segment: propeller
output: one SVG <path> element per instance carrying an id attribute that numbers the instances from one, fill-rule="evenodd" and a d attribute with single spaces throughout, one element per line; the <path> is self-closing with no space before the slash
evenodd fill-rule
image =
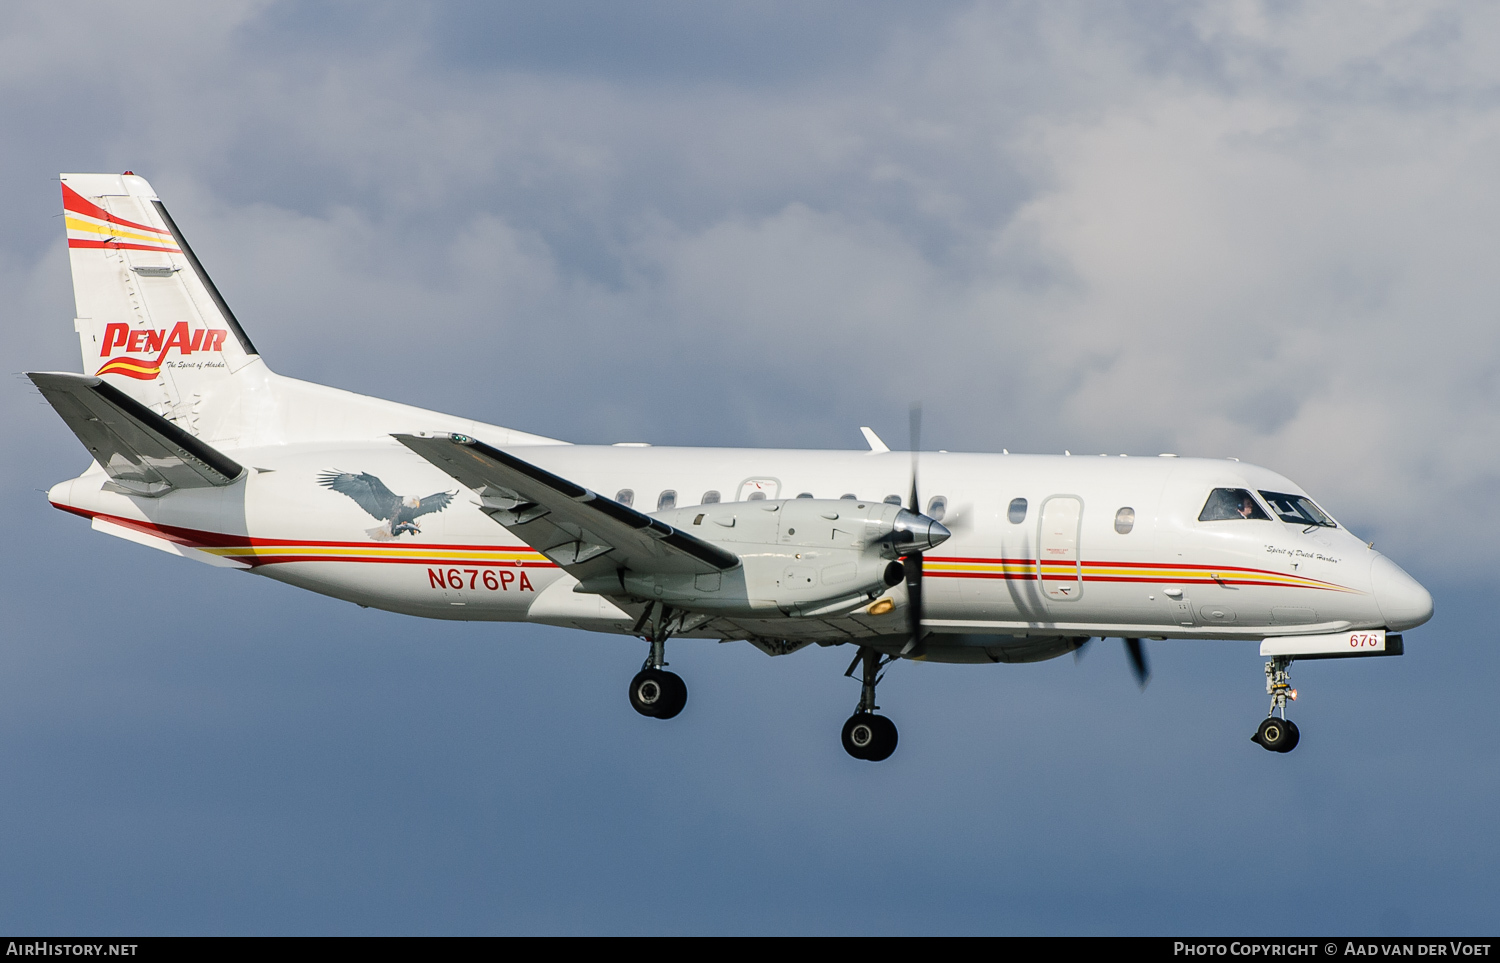
<path id="1" fill-rule="evenodd" d="M 1150 672 L 1149 663 L 1145 653 L 1143 640 L 1139 638 L 1122 638 L 1133 674 L 1141 690 L 1146 688 L 1150 678 Z M 1094 641 L 1090 638 L 1081 643 L 1074 651 L 1075 664 L 1080 662 L 1085 652 Z"/>
<path id="2" fill-rule="evenodd" d="M 908 640 L 899 654 L 904 657 L 920 643 L 922 623 L 923 552 L 915 551 L 904 556 L 904 564 L 908 598 Z M 911 461 L 909 511 L 917 516 L 922 514 L 918 488 L 918 468 L 920 444 L 921 412 L 921 403 L 913 403 L 910 410 L 910 439 Z"/>
<path id="3" fill-rule="evenodd" d="M 1124 638 L 1123 642 L 1130 661 L 1133 673 L 1140 688 L 1144 691 L 1150 679 L 1150 671 L 1142 640 L 1138 638 Z"/>

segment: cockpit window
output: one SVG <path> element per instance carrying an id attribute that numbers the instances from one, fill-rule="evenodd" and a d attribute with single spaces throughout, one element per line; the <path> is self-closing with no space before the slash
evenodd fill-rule
<path id="1" fill-rule="evenodd" d="M 1218 488 L 1213 490 L 1199 515 L 1199 521 L 1252 519 L 1269 520 L 1268 516 L 1256 501 L 1249 491 L 1241 489 Z"/>
<path id="2" fill-rule="evenodd" d="M 1261 494 L 1280 518 L 1288 523 L 1311 527 L 1325 527 L 1336 528 L 1337 524 L 1317 507 L 1309 498 L 1303 496 L 1262 491 Z"/>

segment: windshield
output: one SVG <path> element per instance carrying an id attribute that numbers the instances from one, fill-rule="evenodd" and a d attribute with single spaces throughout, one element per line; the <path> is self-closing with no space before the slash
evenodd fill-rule
<path id="1" fill-rule="evenodd" d="M 1262 491 L 1261 494 L 1280 518 L 1287 523 L 1303 525 L 1309 528 L 1316 527 L 1327 527 L 1336 528 L 1337 524 L 1317 507 L 1309 498 L 1300 495 L 1284 494 Z"/>
<path id="2" fill-rule="evenodd" d="M 1219 488 L 1212 491 L 1199 516 L 1200 521 L 1251 519 L 1269 520 L 1270 519 L 1248 491 L 1240 489 Z"/>

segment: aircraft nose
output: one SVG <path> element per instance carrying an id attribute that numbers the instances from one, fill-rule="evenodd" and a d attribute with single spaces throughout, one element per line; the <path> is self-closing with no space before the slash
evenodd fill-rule
<path id="1" fill-rule="evenodd" d="M 903 509 L 897 514 L 894 524 L 896 543 L 902 552 L 924 552 L 940 544 L 951 536 L 951 532 L 938 521 L 928 516 Z"/>
<path id="2" fill-rule="evenodd" d="M 1431 595 L 1424 587 L 1388 558 L 1382 555 L 1375 559 L 1372 568 L 1372 588 L 1376 601 L 1389 629 L 1397 632 L 1416 627 L 1428 621 L 1433 613 L 1433 603 Z"/>

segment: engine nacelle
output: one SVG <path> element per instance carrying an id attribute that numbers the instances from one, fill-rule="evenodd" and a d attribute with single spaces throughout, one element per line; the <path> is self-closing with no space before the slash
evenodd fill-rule
<path id="1" fill-rule="evenodd" d="M 911 552 L 929 550 L 951 534 L 938 521 L 887 503 L 847 499 L 825 500 L 804 498 L 711 504 L 654 513 L 656 517 L 677 529 L 716 544 L 740 557 L 741 565 L 727 572 L 702 575 L 624 571 L 615 576 L 592 578 L 580 584 L 575 591 L 659 601 L 685 610 L 727 615 L 762 616 L 777 614 L 812 617 L 849 612 L 902 580 L 904 571 L 898 559 Z"/>

